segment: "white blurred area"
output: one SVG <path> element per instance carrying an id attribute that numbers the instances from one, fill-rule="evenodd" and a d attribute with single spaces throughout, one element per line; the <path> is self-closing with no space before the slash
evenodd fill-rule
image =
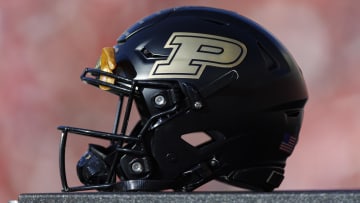
<path id="1" fill-rule="evenodd" d="M 287 163 L 285 179 L 279 190 L 346 189 L 358 189 L 360 185 L 360 116 L 360 82 L 359 78 L 360 27 L 358 21 L 360 17 L 360 0 L 308 0 L 292 1 L 280 0 L 238 1 L 182 0 L 177 1 L 145 0 L 132 1 L 106 0 L 52 0 L 16 0 L 10 1 L 0 0 L 0 178 L 0 201 L 5 202 L 16 197 L 21 193 L 46 192 L 59 192 L 61 188 L 58 165 L 58 150 L 60 134 L 55 128 L 60 125 L 69 125 L 111 132 L 117 97 L 80 82 L 79 76 L 84 68 L 93 66 L 100 54 L 102 47 L 112 46 L 119 35 L 128 27 L 143 17 L 162 9 L 182 5 L 203 5 L 233 10 L 258 22 L 280 39 L 293 55 L 304 72 L 310 95 L 306 108 L 304 122 L 299 143 Z M 214 183 L 200 188 L 204 190 L 231 190 L 227 186 Z M 75 145 L 70 153 L 78 154 L 84 151 Z M 68 156 L 75 161 L 80 157 Z"/>

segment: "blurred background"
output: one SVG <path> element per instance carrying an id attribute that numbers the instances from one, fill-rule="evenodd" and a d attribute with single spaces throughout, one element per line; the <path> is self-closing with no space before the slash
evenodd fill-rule
<path id="1" fill-rule="evenodd" d="M 182 0 L 177 1 L 145 0 L 128 1 L 122 0 L 14 0 L 10 1 L 0 0 L 0 199 L 1 203 L 16 198 L 21 193 L 60 192 L 61 188 L 58 166 L 58 152 L 60 132 L 55 129 L 60 125 L 69 125 L 107 131 L 111 131 L 116 103 L 116 97 L 81 82 L 79 77 L 84 67 L 92 67 L 100 55 L 102 47 L 113 45 L 117 37 L 127 28 L 141 18 L 164 8 L 186 5 L 203 5 L 233 10 L 258 22 L 275 35 L 291 52 L 304 72 L 310 96 L 306 107 L 305 118 L 299 143 L 293 154 L 288 160 L 284 182 L 278 190 L 358 189 L 360 188 L 360 82 L 359 78 L 360 50 L 360 0 L 301 0 L 297 1 L 277 0 L 244 0 L 238 1 Z M 86 147 L 69 146 L 70 156 L 76 163 L 80 155 L 72 156 L 70 154 L 83 153 Z M 225 186 L 215 183 L 211 183 L 201 189 L 208 190 L 231 190 Z"/>

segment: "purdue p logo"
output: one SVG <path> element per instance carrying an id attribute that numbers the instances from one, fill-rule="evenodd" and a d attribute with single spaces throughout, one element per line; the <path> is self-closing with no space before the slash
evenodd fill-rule
<path id="1" fill-rule="evenodd" d="M 233 39 L 213 35 L 196 33 L 174 32 L 170 37 L 163 48 L 173 48 L 168 58 L 164 60 L 159 60 L 155 62 L 149 75 L 149 78 L 182 78 L 199 79 L 204 70 L 207 66 L 211 66 L 221 68 L 232 68 L 240 64 L 245 57 L 247 52 L 246 46 L 242 43 Z"/>

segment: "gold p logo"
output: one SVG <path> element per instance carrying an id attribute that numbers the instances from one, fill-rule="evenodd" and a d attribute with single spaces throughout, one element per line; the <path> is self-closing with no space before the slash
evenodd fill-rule
<path id="1" fill-rule="evenodd" d="M 213 35 L 196 33 L 174 32 L 170 37 L 163 48 L 173 48 L 168 58 L 164 60 L 159 60 L 155 62 L 149 75 L 149 78 L 182 78 L 199 79 L 204 70 L 207 66 L 211 66 L 221 68 L 232 68 L 240 64 L 245 57 L 247 52 L 246 46 L 242 43 L 236 40 L 224 37 Z"/>

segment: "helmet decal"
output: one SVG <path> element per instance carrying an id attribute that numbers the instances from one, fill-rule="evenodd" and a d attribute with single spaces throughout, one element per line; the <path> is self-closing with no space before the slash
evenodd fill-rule
<path id="1" fill-rule="evenodd" d="M 240 64 L 246 56 L 247 50 L 246 46 L 242 42 L 232 39 L 215 35 L 196 33 L 178 32 L 174 32 L 165 44 L 164 48 L 171 48 L 172 50 L 168 58 L 164 60 L 159 60 L 155 62 L 149 75 L 149 78 L 178 78 L 199 79 L 207 66 L 211 66 L 221 68 L 232 68 Z"/>

